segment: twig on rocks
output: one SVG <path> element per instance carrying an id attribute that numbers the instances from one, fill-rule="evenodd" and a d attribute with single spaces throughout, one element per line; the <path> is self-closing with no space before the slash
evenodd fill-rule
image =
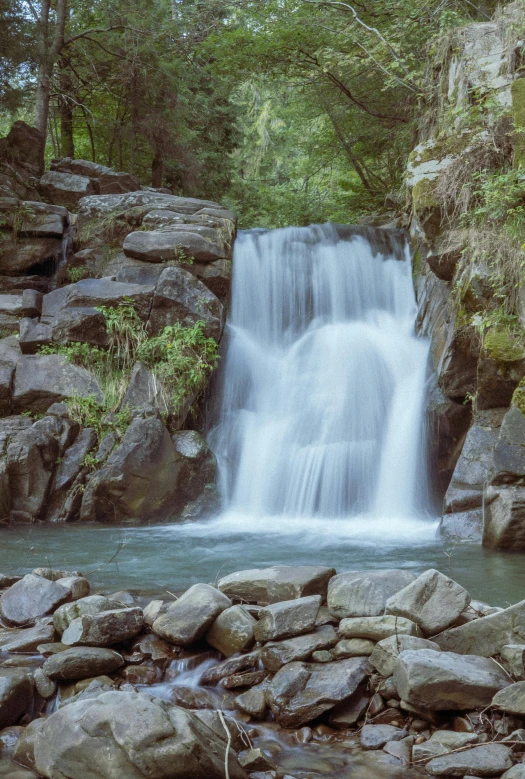
<path id="1" fill-rule="evenodd" d="M 224 757 L 225 765 L 224 764 L 225 771 L 225 779 L 230 779 L 229 768 L 228 766 L 229 754 L 232 738 L 231 733 L 225 722 L 224 717 L 222 711 L 218 708 L 218 715 L 225 731 L 227 735 L 227 746 L 225 752 L 225 759 Z"/>

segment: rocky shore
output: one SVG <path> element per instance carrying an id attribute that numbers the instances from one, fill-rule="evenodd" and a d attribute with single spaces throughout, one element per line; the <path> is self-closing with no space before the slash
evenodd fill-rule
<path id="1" fill-rule="evenodd" d="M 128 592 L 94 593 L 81 573 L 39 568 L 24 576 L 2 575 L 0 650 L 0 775 L 18 779 L 45 777 L 49 779 L 142 779 L 309 779 L 313 777 L 484 777 L 525 778 L 525 600 L 503 610 L 474 600 L 462 586 L 433 568 L 418 576 L 407 570 L 336 573 L 333 568 L 278 566 L 229 574 L 215 584 L 197 583 L 178 596 L 167 591 L 152 601 Z"/>

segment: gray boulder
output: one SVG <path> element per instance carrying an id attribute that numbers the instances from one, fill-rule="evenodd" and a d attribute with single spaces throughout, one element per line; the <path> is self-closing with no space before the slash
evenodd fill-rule
<path id="1" fill-rule="evenodd" d="M 490 659 L 471 655 L 467 657 L 449 652 L 441 652 L 428 649 L 402 651 L 395 664 L 393 675 L 395 684 L 401 699 L 414 706 L 432 711 L 449 710 L 466 710 L 489 705 L 496 692 L 508 686 L 512 681 L 496 662 Z"/>
<path id="2" fill-rule="evenodd" d="M 48 658 L 41 669 L 48 678 L 64 681 L 69 681 L 89 678 L 114 672 L 124 664 L 123 656 L 112 650 L 95 647 L 75 647 L 58 653 Z"/>
<path id="3" fill-rule="evenodd" d="M 422 573 L 417 579 L 388 599 L 386 606 L 386 613 L 410 619 L 418 624 L 426 635 L 433 635 L 443 630 L 456 622 L 461 613 L 468 607 L 471 599 L 467 591 L 453 580 L 433 568 Z"/>
<path id="4" fill-rule="evenodd" d="M 74 620 L 86 615 L 94 616 L 103 612 L 112 611 L 122 607 L 122 605 L 102 595 L 90 595 L 73 602 L 64 604 L 55 611 L 53 617 L 54 626 L 58 633 L 62 634 Z"/>
<path id="5" fill-rule="evenodd" d="M 266 700 L 277 722 L 284 727 L 297 728 L 316 718 L 353 694 L 365 678 L 368 663 L 361 658 L 351 658 L 327 664 L 309 664 L 302 662 L 292 662 L 282 667 L 275 675 L 267 687 Z"/>
<path id="6" fill-rule="evenodd" d="M 520 678 L 525 676 L 525 644 L 510 644 L 502 647 L 500 653 L 502 658 L 508 665 L 513 676 Z"/>
<path id="7" fill-rule="evenodd" d="M 350 639 L 343 639 L 337 643 L 333 650 L 333 659 L 342 659 L 348 657 L 367 657 L 371 656 L 377 643 L 368 639 L 358 638 L 352 638 Z"/>
<path id="8" fill-rule="evenodd" d="M 95 179 L 98 184 L 96 188 L 101 195 L 135 192 L 141 189 L 139 181 L 131 174 L 124 172 L 117 172 L 111 168 L 90 161 L 82 160 L 73 160 L 70 158 L 65 158 L 51 162 L 51 170 L 83 176 Z"/>
<path id="9" fill-rule="evenodd" d="M 386 615 L 374 617 L 363 617 L 347 618 L 340 621 L 339 628 L 340 635 L 346 638 L 358 638 L 369 639 L 375 641 L 380 641 L 393 635 L 405 635 L 418 636 L 421 632 L 417 624 L 410 619 L 392 615 Z"/>
<path id="10" fill-rule="evenodd" d="M 94 308 L 75 307 L 62 309 L 53 321 L 51 328 L 52 340 L 57 343 L 64 344 L 72 342 L 88 343 L 95 346 L 106 347 L 109 342 L 109 336 L 107 332 L 103 314 Z"/>
<path id="11" fill-rule="evenodd" d="M 88 453 L 92 451 L 96 445 L 97 439 L 95 431 L 91 428 L 84 428 L 79 434 L 72 445 L 66 450 L 56 470 L 50 489 L 45 516 L 46 520 L 52 522 L 62 522 L 72 518 L 67 508 L 68 499 L 71 489 L 77 480 L 84 467 L 84 461 Z M 77 489 L 79 494 L 74 506 L 79 510 L 81 499 L 80 484 Z"/>
<path id="12" fill-rule="evenodd" d="M 66 208 L 56 205 L 34 201 L 23 201 L 13 198 L 0 198 L 0 213 L 2 220 L 2 229 L 16 230 L 17 237 L 29 235 L 38 236 L 50 236 L 61 237 L 69 223 L 68 212 Z"/>
<path id="13" fill-rule="evenodd" d="M 19 343 L 22 353 L 30 355 L 35 354 L 44 346 L 49 346 L 52 342 L 52 328 L 47 324 L 40 322 L 35 318 L 22 318 L 19 323 Z"/>
<path id="14" fill-rule="evenodd" d="M 78 700 L 60 709 L 48 718 L 36 736 L 34 753 L 37 772 L 48 779 L 61 776 L 71 779 L 86 779 L 89 775 L 111 779 L 137 779 L 148 776 L 154 779 L 224 779 L 225 741 L 219 737 L 192 712 L 169 704 L 146 694 L 120 691 L 103 693 L 96 698 Z M 247 779 L 245 772 L 241 769 L 234 752 L 230 751 L 227 762 L 231 779 Z"/>
<path id="15" fill-rule="evenodd" d="M 216 458 L 204 439 L 196 430 L 177 431 L 171 436 L 178 462 L 178 473 L 177 477 L 180 493 L 184 502 L 196 500 L 210 484 L 214 484 L 216 477 L 217 465 Z"/>
<path id="16" fill-rule="evenodd" d="M 525 600 L 497 613 L 488 615 L 451 629 L 433 638 L 443 650 L 460 654 L 472 654 L 487 657 L 499 654 L 503 646 L 510 644 L 525 643 Z"/>
<path id="17" fill-rule="evenodd" d="M 525 681 L 520 681 L 501 690 L 495 695 L 492 702 L 492 706 L 500 710 L 519 717 L 525 716 Z"/>
<path id="18" fill-rule="evenodd" d="M 360 742 L 362 747 L 367 750 L 372 749 L 379 749 L 385 746 L 389 742 L 398 741 L 408 736 L 408 732 L 403 729 L 389 725 L 364 725 L 360 734 Z"/>
<path id="19" fill-rule="evenodd" d="M 487 487 L 485 494 L 486 501 L 483 528 L 482 542 L 484 547 L 498 549 L 518 551 L 525 549 L 525 488 L 520 486 L 503 486 L 499 487 Z"/>
<path id="20" fill-rule="evenodd" d="M 224 610 L 215 620 L 206 635 L 206 642 L 227 657 L 240 652 L 249 650 L 254 642 L 254 628 L 256 621 L 241 605 L 235 605 Z"/>
<path id="21" fill-rule="evenodd" d="M 181 646 L 187 646 L 205 635 L 218 616 L 232 605 L 230 599 L 220 591 L 206 584 L 196 584 L 190 588 L 175 602 L 169 606 L 165 614 L 158 617 L 154 622 L 152 628 L 155 633 L 171 643 Z"/>
<path id="22" fill-rule="evenodd" d="M 413 636 L 399 635 L 394 635 L 378 642 L 375 647 L 370 657 L 370 663 L 382 676 L 387 677 L 393 674 L 395 665 L 398 657 L 400 653 L 409 650 L 418 650 L 425 649 L 433 651 L 440 651 L 439 646 L 434 642 Z"/>
<path id="23" fill-rule="evenodd" d="M 62 635 L 61 642 L 69 646 L 86 646 L 105 647 L 125 641 L 137 635 L 143 627 L 143 614 L 141 609 L 136 607 L 106 611 L 96 614 L 84 614 L 71 622 Z"/>
<path id="24" fill-rule="evenodd" d="M 512 749 L 502 744 L 486 744 L 459 752 L 434 758 L 427 763 L 426 770 L 431 776 L 464 777 L 468 774 L 473 774 L 477 777 L 493 777 L 512 767 Z"/>
<path id="25" fill-rule="evenodd" d="M 64 602 L 71 599 L 71 594 L 69 590 L 58 583 L 32 574 L 27 574 L 20 580 L 4 591 L 0 599 L 0 609 L 3 619 L 14 625 L 24 625 L 32 623 L 37 619 L 51 613 Z"/>
<path id="26" fill-rule="evenodd" d="M 0 646 L 2 650 L 12 653 L 19 653 L 32 652 L 36 651 L 38 646 L 45 643 L 53 642 L 55 633 L 53 623 L 50 618 L 45 618 L 37 621 L 34 627 L 24 629 L 15 631 L 9 631 L 6 636 L 0 636 Z"/>
<path id="27" fill-rule="evenodd" d="M 248 603 L 269 604 L 310 595 L 320 594 L 323 599 L 326 595 L 329 580 L 335 575 L 335 569 L 318 566 L 274 566 L 270 568 L 238 571 L 220 579 L 217 587 L 232 598 L 236 598 Z"/>
<path id="28" fill-rule="evenodd" d="M 162 414 L 170 414 L 172 411 L 172 405 L 169 396 L 167 396 L 161 384 L 145 363 L 139 361 L 134 365 L 131 373 L 128 387 L 125 395 L 122 401 L 122 408 L 127 407 L 131 409 L 144 409 L 152 407 L 156 409 Z"/>
<path id="29" fill-rule="evenodd" d="M 218 204 L 214 202 L 176 196 L 157 192 L 140 191 L 126 194 L 106 195 L 97 195 L 84 198 L 80 204 L 79 215 L 79 220 L 81 224 L 88 220 L 103 217 L 115 211 L 123 212 L 140 207 L 148 206 L 146 213 L 154 208 L 165 208 L 181 214 L 194 214 L 206 208 L 216 209 L 227 215 L 231 213 Z"/>
<path id="30" fill-rule="evenodd" d="M 316 628 L 314 632 L 298 636 L 282 641 L 266 643 L 261 653 L 261 660 L 266 669 L 272 672 L 278 671 L 283 665 L 295 661 L 308 659 L 314 651 L 330 648 L 336 645 L 338 641 L 337 633 L 330 624 Z"/>
<path id="31" fill-rule="evenodd" d="M 59 445 L 56 439 L 37 426 L 33 426 L 19 433 L 9 445 L 7 449 L 6 472 L 9 486 L 11 511 L 20 512 L 30 520 L 41 519 L 43 514 L 56 461 L 59 454 Z"/>
<path id="32" fill-rule="evenodd" d="M 443 514 L 440 521 L 439 530 L 440 534 L 446 538 L 464 540 L 481 543 L 483 531 L 483 512 L 482 507 L 468 511 Z M 476 502 L 479 500 L 479 493 L 473 492 L 472 494 Z"/>
<path id="33" fill-rule="evenodd" d="M 123 245 L 123 251 L 129 257 L 147 262 L 167 262 L 186 258 L 201 262 L 211 262 L 228 257 L 228 250 L 220 239 L 219 233 L 212 228 L 184 225 L 171 225 L 161 230 L 132 232 L 125 238 Z"/>
<path id="34" fill-rule="evenodd" d="M 48 171 L 41 178 L 39 184 L 39 190 L 44 198 L 46 200 L 65 207 L 69 210 L 75 212 L 78 210 L 79 202 L 81 198 L 97 193 L 98 187 L 93 180 L 88 177 L 54 171 Z"/>
<path id="35" fill-rule="evenodd" d="M 19 719 L 31 709 L 33 702 L 33 685 L 30 676 L 22 670 L 6 668 L 0 668 L 0 729 L 15 725 Z"/>
<path id="36" fill-rule="evenodd" d="M 15 239 L 13 235 L 2 242 L 2 254 L 0 266 L 3 273 L 7 275 L 23 273 L 33 266 L 41 264 L 46 260 L 55 258 L 62 249 L 62 241 L 59 237 L 41 236 L 22 236 Z"/>
<path id="37" fill-rule="evenodd" d="M 95 378 L 84 368 L 69 363 L 65 358 L 58 355 L 24 355 L 17 364 L 15 373 L 13 395 L 13 407 L 16 414 L 23 411 L 44 412 L 51 404 L 77 396 L 85 398 L 93 395 L 97 401 L 102 404 L 103 394 Z"/>
<path id="38" fill-rule="evenodd" d="M 375 616 L 383 615 L 387 601 L 392 596 L 415 580 L 416 576 L 412 572 L 401 570 L 388 570 L 386 571 L 356 572 L 343 573 L 333 577 L 329 583 L 327 600 L 330 611 L 335 617 L 352 617 Z"/>
<path id="39" fill-rule="evenodd" d="M 254 634 L 257 641 L 273 641 L 309 632 L 313 629 L 322 600 L 321 595 L 314 595 L 277 603 L 266 606 L 259 611 L 258 620 L 255 626 Z"/>
<path id="40" fill-rule="evenodd" d="M 164 270 L 159 279 L 154 295 L 148 327 L 151 335 L 157 335 L 167 326 L 179 322 L 185 326 L 191 327 L 198 321 L 203 321 L 205 325 L 204 330 L 205 335 L 219 341 L 224 327 L 224 309 L 221 303 L 210 290 L 189 272 L 178 267 L 169 267 Z"/>
<path id="41" fill-rule="evenodd" d="M 128 284 L 105 278 L 101 279 L 83 279 L 60 290 L 63 296 L 57 296 L 52 302 L 49 297 L 56 293 L 50 293 L 44 297 L 43 316 L 48 312 L 55 316 L 60 308 L 84 308 L 117 307 L 121 304 L 131 304 L 141 319 L 145 321 L 149 318 L 154 289 L 154 285 L 136 284 Z M 55 304 L 56 308 L 51 308 L 51 303 Z"/>

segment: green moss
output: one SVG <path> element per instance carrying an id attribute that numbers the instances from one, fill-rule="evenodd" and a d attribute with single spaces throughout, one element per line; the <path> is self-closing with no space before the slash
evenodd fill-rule
<path id="1" fill-rule="evenodd" d="M 525 354 L 524 348 L 519 344 L 508 330 L 504 329 L 495 329 L 489 331 L 486 335 L 484 341 L 484 350 L 488 357 L 499 361 L 508 362 L 516 361 L 524 358 Z"/>
<path id="2" fill-rule="evenodd" d="M 512 111 L 514 122 L 514 135 L 513 139 L 514 147 L 514 167 L 525 167 L 525 78 L 519 78 L 513 82 L 511 87 L 512 101 Z"/>
<path id="3" fill-rule="evenodd" d="M 525 376 L 520 382 L 513 394 L 511 404 L 519 409 L 521 413 L 525 416 Z"/>
<path id="4" fill-rule="evenodd" d="M 434 181 L 430 180 L 427 178 L 423 178 L 415 184 L 412 190 L 412 195 L 413 205 L 416 212 L 438 207 L 439 203 L 434 193 Z"/>

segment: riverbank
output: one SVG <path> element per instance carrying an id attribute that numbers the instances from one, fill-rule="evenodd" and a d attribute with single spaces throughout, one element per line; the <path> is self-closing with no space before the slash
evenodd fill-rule
<path id="1" fill-rule="evenodd" d="M 0 652 L 0 711 L 1 775 L 22 779 L 38 776 L 83 779 L 95 770 L 97 777 L 188 779 L 246 779 L 333 777 L 503 776 L 508 779 L 525 776 L 521 748 L 525 749 L 525 600 L 505 610 L 477 601 L 459 584 L 433 568 L 417 576 L 405 569 L 341 573 L 324 566 L 277 566 L 228 574 L 210 584 L 199 582 L 178 596 L 164 590 L 154 599 L 126 591 L 95 593 L 87 579 L 77 572 L 38 568 L 24 576 L 2 576 Z"/>

